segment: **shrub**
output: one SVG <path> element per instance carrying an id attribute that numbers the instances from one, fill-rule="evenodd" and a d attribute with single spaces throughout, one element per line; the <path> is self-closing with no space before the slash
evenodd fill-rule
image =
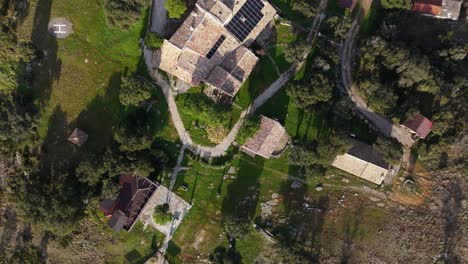
<path id="1" fill-rule="evenodd" d="M 153 218 L 154 216 L 154 221 L 159 224 L 165 224 L 171 221 L 173 217 L 173 216 L 169 211 L 169 205 L 170 204 L 166 203 L 156 207 L 154 213 Z"/>
<path id="2" fill-rule="evenodd" d="M 138 106 L 142 102 L 150 98 L 151 96 L 151 88 L 150 84 L 141 78 L 133 78 L 124 77 L 122 80 L 122 84 L 119 93 L 119 99 L 121 103 L 126 106 Z"/>
<path id="3" fill-rule="evenodd" d="M 260 124 L 261 120 L 258 116 L 248 116 L 245 120 L 238 134 L 236 142 L 237 141 L 240 145 L 244 144 L 246 140 L 254 135 L 260 128 Z"/>
<path id="4" fill-rule="evenodd" d="M 136 22 L 140 18 L 141 14 L 141 9 L 147 5 L 148 1 L 144 0 L 104 0 L 104 6 L 107 12 L 106 12 L 108 20 L 114 25 L 124 28 L 128 28 Z"/>
<path id="5" fill-rule="evenodd" d="M 165 3 L 165 8 L 167 9 L 169 17 L 178 19 L 179 18 L 184 14 L 186 10 L 186 6 L 184 1 L 182 0 L 167 0 Z"/>
<path id="6" fill-rule="evenodd" d="M 149 48 L 153 50 L 160 48 L 162 46 L 164 39 L 165 38 L 163 38 L 157 34 L 152 32 L 150 32 L 145 38 L 145 45 Z"/>

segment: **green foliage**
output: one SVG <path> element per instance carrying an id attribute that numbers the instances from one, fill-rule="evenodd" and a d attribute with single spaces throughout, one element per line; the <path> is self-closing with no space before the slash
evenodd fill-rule
<path id="1" fill-rule="evenodd" d="M 335 86 L 323 74 L 319 73 L 319 74 L 314 75 L 309 84 L 304 83 L 300 82 L 293 82 L 287 86 L 287 93 L 297 106 L 304 108 L 308 107 L 321 102 L 325 102 L 329 101 L 332 97 L 332 92 Z"/>
<path id="2" fill-rule="evenodd" d="M 310 45 L 305 41 L 297 41 L 292 44 L 288 45 L 288 46 L 284 51 L 284 56 L 287 62 L 292 63 L 297 63 L 305 59 L 309 53 L 311 49 Z"/>
<path id="3" fill-rule="evenodd" d="M 144 150 L 150 148 L 153 140 L 149 135 L 149 132 L 144 128 L 131 128 L 121 127 L 114 135 L 115 141 L 119 143 L 119 147 L 121 151 L 127 151 L 131 152 Z"/>
<path id="4" fill-rule="evenodd" d="M 381 5 L 386 9 L 400 9 L 409 10 L 411 7 L 411 1 L 407 0 L 381 0 Z"/>
<path id="5" fill-rule="evenodd" d="M 153 32 L 149 32 L 146 36 L 144 42 L 145 40 L 145 45 L 149 48 L 153 50 L 157 49 L 161 47 L 164 41 L 164 38 Z"/>
<path id="6" fill-rule="evenodd" d="M 183 109 L 184 113 L 203 124 L 210 124 L 214 125 L 225 124 L 229 122 L 229 114 L 228 109 L 226 105 L 220 103 L 216 103 L 207 96 L 201 92 L 194 92 L 188 93 L 184 100 Z"/>
<path id="7" fill-rule="evenodd" d="M 93 158 L 95 159 L 84 160 L 86 161 L 81 162 L 75 170 L 76 176 L 77 176 L 79 181 L 87 184 L 91 186 L 95 186 L 101 181 L 102 175 L 105 171 L 105 169 L 99 164 L 97 159 Z"/>
<path id="8" fill-rule="evenodd" d="M 294 144 L 291 149 L 289 160 L 290 164 L 303 167 L 306 175 L 315 175 L 324 168 L 327 168 L 337 155 L 343 154 L 351 147 L 351 143 L 348 137 L 341 133 L 330 133 L 327 139 L 323 139 L 316 142 L 302 142 L 299 144 Z"/>
<path id="9" fill-rule="evenodd" d="M 229 247 L 227 250 L 224 246 L 219 246 L 215 248 L 214 252 L 209 254 L 209 259 L 211 263 L 220 264 L 228 264 L 226 263 L 234 264 L 238 264 L 242 263 L 241 261 L 242 257 L 239 252 L 237 252 L 233 247 Z"/>
<path id="10" fill-rule="evenodd" d="M 394 164 L 398 163 L 401 158 L 403 153 L 401 144 L 396 140 L 393 138 L 387 138 L 379 137 L 375 143 L 373 144 L 373 148 L 374 148 L 383 155 L 384 160 L 390 164 Z"/>
<path id="11" fill-rule="evenodd" d="M 8 263 L 15 264 L 34 264 L 45 263 L 44 259 L 42 257 L 39 249 L 34 246 L 30 245 L 28 245 L 16 251 Z"/>
<path id="12" fill-rule="evenodd" d="M 328 31 L 333 35 L 335 39 L 339 41 L 343 41 L 346 37 L 351 27 L 352 21 L 350 16 L 339 17 L 337 16 L 332 16 L 325 21 L 326 29 L 326 31 Z"/>
<path id="13" fill-rule="evenodd" d="M 243 124 L 237 136 L 237 137 L 236 141 L 241 145 L 245 143 L 247 139 L 251 137 L 260 129 L 260 125 L 261 119 L 259 116 L 254 116 L 250 115 L 245 118 L 245 119 Z"/>
<path id="14" fill-rule="evenodd" d="M 184 1 L 185 0 L 168 0 L 166 1 L 165 2 L 165 8 L 166 8 L 168 12 L 168 16 L 171 18 L 175 18 L 177 19 L 179 18 L 185 13 L 186 9 L 186 5 Z"/>
<path id="15" fill-rule="evenodd" d="M 14 102 L 14 98 L 4 94 L 0 96 L 0 136 L 1 148 L 7 151 L 19 148 L 22 144 L 31 139 L 36 135 L 37 119 L 35 115 L 27 111 L 24 106 Z"/>
<path id="16" fill-rule="evenodd" d="M 150 99 L 152 94 L 150 90 L 154 87 L 148 82 L 140 77 L 123 77 L 121 87 L 119 93 L 119 98 L 121 103 L 126 106 L 136 106 L 140 105 L 144 101 Z"/>
<path id="17" fill-rule="evenodd" d="M 308 1 L 304 0 L 294 0 L 296 1 L 292 1 L 292 10 L 297 11 L 306 17 L 309 18 L 313 17 L 316 13 L 316 10 Z"/>
<path id="18" fill-rule="evenodd" d="M 251 231 L 252 228 L 249 220 L 243 217 L 238 217 L 229 215 L 225 217 L 223 222 L 224 228 L 229 237 L 236 239 L 241 239 L 248 235 Z"/>
<path id="19" fill-rule="evenodd" d="M 169 204 L 167 203 L 164 204 L 156 206 L 153 216 L 156 223 L 164 225 L 172 220 L 173 216 L 169 211 Z"/>
<path id="20" fill-rule="evenodd" d="M 144 0 L 103 0 L 105 9 L 106 9 L 109 21 L 114 25 L 124 28 L 128 28 L 132 25 L 138 20 L 141 13 L 142 8 L 148 5 L 148 1 Z"/>

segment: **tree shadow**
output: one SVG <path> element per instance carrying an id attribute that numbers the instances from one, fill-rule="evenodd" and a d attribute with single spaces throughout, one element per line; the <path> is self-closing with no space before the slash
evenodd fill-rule
<path id="1" fill-rule="evenodd" d="M 53 82 L 54 80 L 58 80 L 61 72 L 62 62 L 58 57 L 58 41 L 48 33 L 48 25 L 51 13 L 52 4 L 52 0 L 39 0 L 36 4 L 36 8 L 34 16 L 33 27 L 31 39 L 34 46 L 38 53 L 38 60 L 33 65 L 33 87 L 40 106 L 46 105 L 50 98 L 52 90 Z"/>
<path id="2" fill-rule="evenodd" d="M 0 238 L 0 257 L 4 254 L 9 250 L 14 237 L 17 232 L 18 227 L 17 225 L 18 221 L 16 212 L 10 208 L 9 207 L 7 207 L 4 214 L 1 218 L 1 224 L 2 234 Z"/>
<path id="3" fill-rule="evenodd" d="M 353 251 L 352 248 L 353 243 L 358 233 L 360 226 L 360 222 L 363 215 L 364 209 L 363 207 L 359 207 L 352 215 L 348 212 L 345 219 L 343 226 L 344 240 L 343 238 L 342 251 L 340 261 L 341 264 L 345 264 L 349 262 L 352 256 Z"/>
<path id="4" fill-rule="evenodd" d="M 89 136 L 87 142 L 82 146 L 83 150 L 92 153 L 99 153 L 103 151 L 111 144 L 115 127 L 118 123 L 120 118 L 124 113 L 124 109 L 119 100 L 119 90 L 121 83 L 121 72 L 116 72 L 111 75 L 108 82 L 108 86 L 105 94 L 96 96 L 79 115 L 70 125 L 71 129 L 76 127 L 86 132 Z"/>
<path id="5" fill-rule="evenodd" d="M 318 263 L 320 260 L 321 236 L 325 219 L 325 215 L 329 205 L 329 200 L 328 196 L 322 196 L 317 200 L 311 200 L 308 196 L 308 186 L 303 183 L 299 187 L 293 185 L 294 181 L 290 180 L 283 182 L 281 188 L 281 193 L 283 197 L 283 205 L 285 213 L 286 221 L 275 226 L 273 232 L 280 242 L 285 246 L 296 253 L 306 258 L 312 263 Z"/>
<path id="6" fill-rule="evenodd" d="M 33 221 L 34 224 L 45 231 L 50 231 L 56 234 L 66 234 L 72 231 L 83 214 L 84 203 L 82 202 L 85 198 L 89 189 L 86 185 L 80 183 L 77 178 L 71 174 L 78 163 L 77 157 L 77 153 L 71 143 L 67 141 L 69 131 L 68 129 L 66 115 L 58 105 L 55 109 L 48 122 L 48 131 L 41 149 L 38 171 L 32 171 L 25 185 L 21 205 L 25 212 L 26 217 Z"/>
<path id="7" fill-rule="evenodd" d="M 444 256 L 446 263 L 462 263 L 461 258 L 456 254 L 455 250 L 457 246 L 457 236 L 459 235 L 460 227 L 460 220 L 462 217 L 464 211 L 463 210 L 462 202 L 464 199 L 463 191 L 461 185 L 462 184 L 459 179 L 455 179 L 450 182 L 447 188 L 446 195 L 443 200 L 443 205 L 441 215 L 445 219 L 444 236 Z"/>
<path id="8" fill-rule="evenodd" d="M 255 159 L 255 165 L 248 161 L 246 156 L 246 159 L 242 158 L 239 162 L 237 175 L 233 182 L 228 184 L 227 191 L 222 203 L 222 208 L 223 222 L 226 217 L 233 217 L 241 220 L 248 221 L 253 220 L 259 197 L 260 191 L 260 185 L 259 178 L 263 170 L 264 159 L 260 158 Z"/>

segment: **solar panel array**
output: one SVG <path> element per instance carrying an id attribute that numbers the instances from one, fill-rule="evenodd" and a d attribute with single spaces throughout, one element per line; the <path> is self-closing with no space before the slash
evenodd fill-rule
<path id="1" fill-rule="evenodd" d="M 261 11 L 265 5 L 261 0 L 246 0 L 246 1 L 236 14 L 227 25 L 226 27 L 230 32 L 234 34 L 236 38 L 240 41 L 244 41 L 245 39 L 250 33 L 257 25 L 259 21 L 263 18 L 264 15 Z"/>
<path id="2" fill-rule="evenodd" d="M 206 56 L 208 59 L 212 59 L 211 58 L 216 52 L 219 47 L 224 41 L 226 37 L 223 35 L 221 35 L 210 50 L 207 54 Z"/>

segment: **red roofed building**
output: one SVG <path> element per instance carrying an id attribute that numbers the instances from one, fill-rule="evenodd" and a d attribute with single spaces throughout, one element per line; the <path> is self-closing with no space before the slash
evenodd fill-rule
<path id="1" fill-rule="evenodd" d="M 414 0 L 412 7 L 412 11 L 420 13 L 424 15 L 432 16 L 434 17 L 447 19 L 458 20 L 459 15 L 461 7 L 461 1 L 457 0 Z"/>
<path id="2" fill-rule="evenodd" d="M 140 216 L 143 209 L 155 192 L 158 186 L 147 178 L 139 177 L 134 174 L 129 174 L 127 175 L 122 175 L 119 179 L 119 183 L 121 187 L 118 198 L 115 200 L 106 199 L 100 204 L 100 209 L 109 220 L 109 226 L 116 231 L 123 229 L 129 232 Z"/>
<path id="3" fill-rule="evenodd" d="M 416 135 L 420 138 L 425 139 L 428 134 L 429 134 L 431 130 L 433 125 L 431 121 L 427 118 L 420 114 L 419 114 L 414 117 L 414 118 L 406 120 L 401 126 L 402 127 L 407 129 L 412 133 Z"/>

